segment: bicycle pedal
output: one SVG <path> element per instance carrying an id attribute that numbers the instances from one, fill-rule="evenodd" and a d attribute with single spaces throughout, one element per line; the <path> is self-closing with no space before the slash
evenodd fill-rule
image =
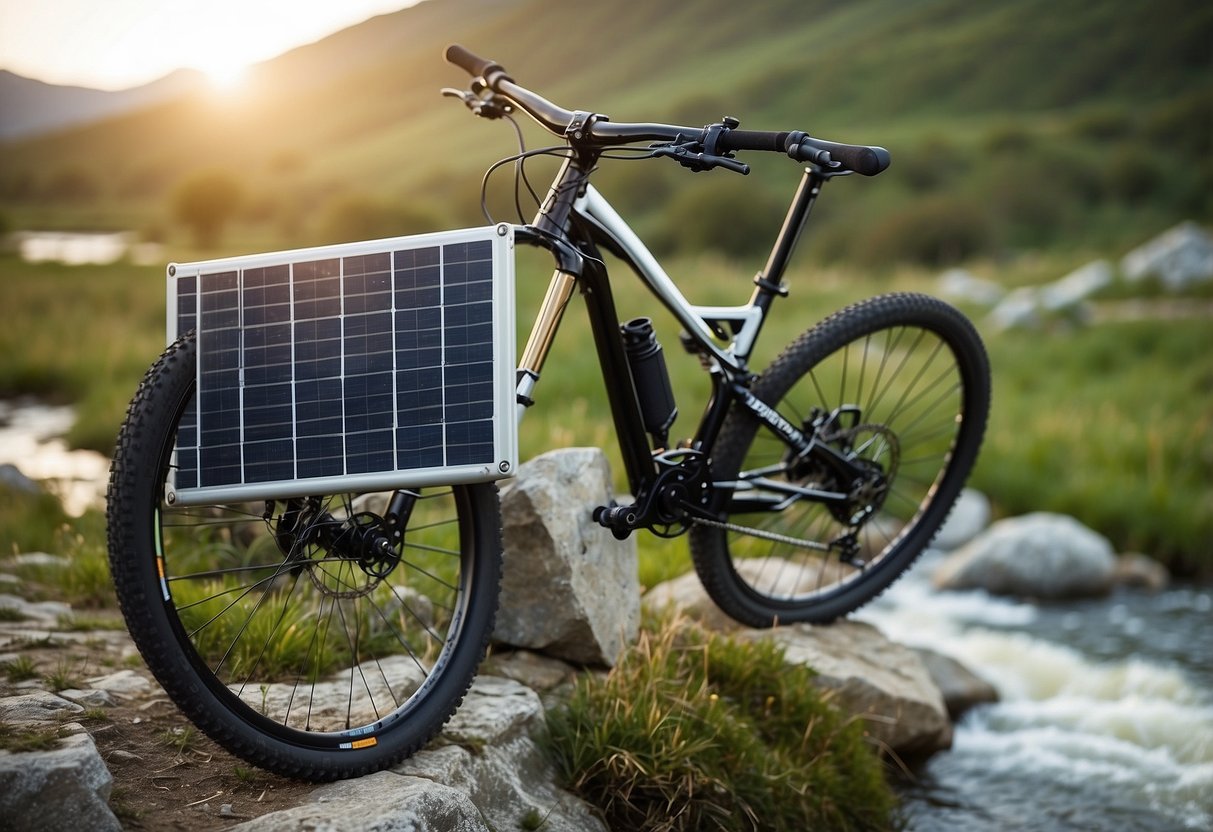
<path id="1" fill-rule="evenodd" d="M 636 527 L 638 516 L 635 505 L 623 506 L 614 505 L 610 506 L 597 506 L 592 513 L 592 519 L 600 525 L 611 530 L 615 537 L 620 540 L 626 539 Z"/>

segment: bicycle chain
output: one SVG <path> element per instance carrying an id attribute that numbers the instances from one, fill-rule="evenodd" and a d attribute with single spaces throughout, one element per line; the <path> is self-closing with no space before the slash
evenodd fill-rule
<path id="1" fill-rule="evenodd" d="M 815 551 L 829 552 L 833 550 L 833 545 L 809 541 L 772 532 L 741 526 L 736 524 L 695 517 L 692 522 L 699 525 L 704 525 L 768 540 Z"/>

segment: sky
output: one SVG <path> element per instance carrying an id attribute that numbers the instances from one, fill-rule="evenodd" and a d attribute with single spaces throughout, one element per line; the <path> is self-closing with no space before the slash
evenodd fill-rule
<path id="1" fill-rule="evenodd" d="M 110 89 L 126 88 L 154 80 L 180 67 L 204 70 L 218 84 L 237 83 L 244 68 L 369 18 L 414 4 L 418 0 L 0 0 L 0 68 L 50 83 Z"/>

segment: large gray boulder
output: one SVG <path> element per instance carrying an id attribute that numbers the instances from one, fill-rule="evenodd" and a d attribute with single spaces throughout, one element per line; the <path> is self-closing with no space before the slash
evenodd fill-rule
<path id="1" fill-rule="evenodd" d="M 994 594 L 1047 599 L 1058 599 L 1097 596 L 1107 593 L 1112 586 L 1115 564 L 1113 549 L 1107 539 L 1068 516 L 1039 512 L 996 522 L 989 529 L 940 563 L 933 577 L 936 587 L 945 590 L 982 589 Z"/>
<path id="2" fill-rule="evenodd" d="M 866 721 L 868 734 L 877 745 L 904 757 L 922 757 L 952 746 L 952 726 L 943 698 L 918 654 L 908 647 L 892 642 L 871 625 L 855 621 L 842 621 L 827 626 L 797 625 L 769 630 L 747 630 L 743 636 L 752 639 L 770 639 L 784 649 L 787 662 L 806 665 L 816 671 L 816 685 L 834 692 L 833 705 Z"/>
<path id="3" fill-rule="evenodd" d="M 574 448 L 548 452 L 520 466 L 517 478 L 502 494 L 503 530 L 505 552 L 500 604 L 494 637 L 498 642 L 536 650 L 580 664 L 613 665 L 619 652 L 639 634 L 640 600 L 635 537 L 621 542 L 592 519 L 592 509 L 611 500 L 611 476 L 605 455 L 598 448 Z"/>
<path id="4" fill-rule="evenodd" d="M 103 832 L 122 828 L 107 804 L 114 781 L 88 733 L 81 732 L 60 739 L 57 748 L 23 753 L 0 752 L 0 828 L 8 830 L 84 830 Z"/>
<path id="5" fill-rule="evenodd" d="M 987 528 L 990 522 L 992 511 L 989 499 L 982 493 L 970 488 L 964 488 L 958 497 L 946 520 L 937 533 L 932 543 L 933 548 L 949 551 L 953 550 L 967 543 Z"/>

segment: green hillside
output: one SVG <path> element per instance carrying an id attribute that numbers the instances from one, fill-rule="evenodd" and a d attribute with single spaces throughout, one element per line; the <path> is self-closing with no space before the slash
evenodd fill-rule
<path id="1" fill-rule="evenodd" d="M 1213 219 L 1213 56 L 1213 6 L 1181 0 L 1011 0 L 991 5 L 952 0 L 774 0 L 746 8 L 719 0 L 675 5 L 623 0 L 554 4 L 532 0 L 432 0 L 383 16 L 264 64 L 241 97 L 201 97 L 29 142 L 0 145 L 0 209 L 9 226 L 136 227 L 158 238 L 176 233 L 167 209 L 178 182 L 201 169 L 223 169 L 245 184 L 240 244 L 315 243 L 374 222 L 371 206 L 408 229 L 476 221 L 479 179 L 486 165 L 513 149 L 509 128 L 474 120 L 457 104 L 438 98 L 439 87 L 464 83 L 461 72 L 440 60 L 441 48 L 455 41 L 504 63 L 518 79 L 571 108 L 594 109 L 624 120 L 711 121 L 728 112 L 750 128 L 802 129 L 831 138 L 887 145 L 895 164 L 876 186 L 846 187 L 819 235 L 825 253 L 883 264 L 903 259 L 927 262 L 1035 245 L 1129 244 L 1181 218 Z M 678 245 L 669 230 L 691 217 L 706 228 L 691 241 L 718 239 L 712 223 L 728 222 L 701 208 L 737 199 L 739 178 L 722 171 L 690 181 L 674 164 L 651 163 L 605 171 L 604 188 L 641 211 L 640 226 L 668 248 Z M 759 159 L 753 186 L 760 215 L 777 212 L 797 174 L 786 160 Z M 672 188 L 689 185 L 689 196 L 671 201 Z M 532 145 L 551 141 L 531 132 Z"/>

